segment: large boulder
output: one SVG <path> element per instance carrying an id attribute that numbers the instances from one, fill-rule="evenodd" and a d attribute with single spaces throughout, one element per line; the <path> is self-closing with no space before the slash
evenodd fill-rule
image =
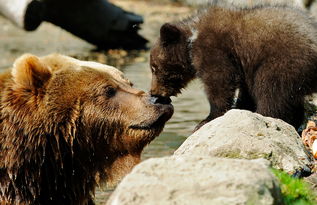
<path id="1" fill-rule="evenodd" d="M 288 172 L 290 174 L 301 174 L 310 173 L 310 168 L 312 165 L 312 156 L 306 151 L 300 138 L 295 129 L 290 125 L 281 120 L 263 116 L 259 114 L 243 110 L 236 110 L 234 109 L 229 111 L 223 116 L 216 119 L 208 123 L 193 134 L 175 151 L 174 156 L 184 155 L 193 156 L 191 155 L 202 156 L 212 156 L 229 158 L 250 159 L 265 158 L 271 162 L 272 167 Z"/>
<path id="2" fill-rule="evenodd" d="M 249 160 L 216 158 L 193 157 L 185 156 L 176 156 L 156 159 L 149 159 L 136 166 L 130 174 L 126 176 L 116 189 L 108 201 L 107 205 L 136 205 L 149 204 L 153 205 L 158 204 L 162 205 L 167 204 L 179 204 L 183 205 L 202 204 L 224 205 L 247 204 L 267 205 L 278 204 L 282 204 L 281 197 L 281 193 L 276 179 L 269 170 L 267 165 L 263 162 L 267 160 Z"/>

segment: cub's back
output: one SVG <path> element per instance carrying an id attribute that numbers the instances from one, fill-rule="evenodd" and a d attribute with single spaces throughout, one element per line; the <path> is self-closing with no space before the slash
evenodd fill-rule
<path id="1" fill-rule="evenodd" d="M 305 12 L 299 9 L 292 8 L 286 7 L 259 7 L 261 8 L 256 8 L 245 11 L 242 20 L 245 25 L 247 30 L 252 28 L 257 30 L 258 35 L 265 31 L 268 33 L 262 33 L 262 35 L 270 34 L 272 37 L 277 35 L 284 36 L 294 36 L 295 38 L 308 39 L 314 42 L 309 42 L 311 43 L 317 44 L 317 25 L 315 21 Z M 283 40 L 282 38 L 278 40 Z"/>
<path id="2" fill-rule="evenodd" d="M 217 7 L 212 7 L 206 10 L 200 17 L 196 27 L 198 35 L 193 44 L 193 49 L 200 53 L 207 53 L 213 49 L 220 49 L 225 52 L 229 51 L 234 52 L 241 61 L 244 68 L 253 67 L 260 62 L 274 58 L 276 59 L 303 60 L 307 62 L 311 62 L 311 58 L 317 59 L 317 28 L 316 24 L 306 12 L 297 9 L 280 6 L 262 6 L 258 7 L 245 9 L 240 9 Z"/>
<path id="3" fill-rule="evenodd" d="M 211 33 L 220 35 L 225 33 L 229 33 L 240 38 L 246 35 L 252 35 L 257 36 L 257 40 L 268 38 L 273 38 L 277 36 L 288 36 L 288 38 L 295 35 L 295 38 L 302 37 L 299 39 L 309 39 L 312 43 L 317 44 L 317 25 L 313 19 L 305 12 L 298 9 L 281 6 L 262 6 L 258 7 L 241 9 L 225 7 L 211 7 L 200 14 L 198 24 L 196 24 L 198 32 L 202 35 L 208 35 Z"/>

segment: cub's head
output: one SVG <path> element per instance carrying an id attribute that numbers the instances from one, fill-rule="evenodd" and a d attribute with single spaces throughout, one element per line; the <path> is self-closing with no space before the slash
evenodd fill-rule
<path id="1" fill-rule="evenodd" d="M 15 136 L 17 141 L 20 137 L 28 136 L 22 146 L 38 146 L 42 143 L 52 147 L 53 152 L 66 153 L 63 149 L 67 145 L 67 152 L 73 149 L 73 157 L 80 156 L 77 160 L 81 161 L 81 164 L 104 169 L 104 165 L 109 167 L 119 158 L 126 156 L 133 156 L 138 158 L 143 148 L 161 132 L 165 123 L 171 116 L 173 112 L 172 104 L 165 104 L 150 96 L 144 92 L 132 87 L 131 83 L 123 77 L 122 73 L 115 68 L 97 63 L 77 60 L 69 57 L 54 54 L 40 58 L 32 55 L 24 55 L 17 60 L 12 71 L 12 82 L 8 83 L 2 102 L 4 131 L 9 136 Z M 137 159 L 127 162 L 132 165 Z M 121 166 L 126 161 L 120 160 Z M 35 140 L 37 144 L 32 144 Z M 48 154 L 43 154 L 46 158 Z M 54 160 L 56 156 L 51 156 Z"/>
<path id="2" fill-rule="evenodd" d="M 189 40 L 190 31 L 189 31 L 179 26 L 167 23 L 161 27 L 160 32 L 160 37 L 151 50 L 150 59 L 150 65 L 152 73 L 151 94 L 155 96 L 162 96 L 166 97 L 171 96 L 175 96 L 187 85 L 189 81 L 193 79 L 195 75 L 194 69 L 192 68 L 189 50 L 190 49 Z"/>

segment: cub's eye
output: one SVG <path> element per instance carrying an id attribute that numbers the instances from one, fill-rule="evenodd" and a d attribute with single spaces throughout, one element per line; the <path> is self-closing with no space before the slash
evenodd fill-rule
<path id="1" fill-rule="evenodd" d="M 116 92 L 116 89 L 110 86 L 109 86 L 105 88 L 105 95 L 107 98 L 111 98 L 111 97 L 115 96 Z"/>

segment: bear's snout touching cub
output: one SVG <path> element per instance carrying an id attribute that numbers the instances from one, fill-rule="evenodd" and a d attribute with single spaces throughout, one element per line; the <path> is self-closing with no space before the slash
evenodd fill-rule
<path id="1" fill-rule="evenodd" d="M 173 106 L 169 103 L 162 103 L 140 90 L 133 88 L 131 83 L 115 68 L 97 63 L 81 61 L 65 56 L 55 54 L 39 58 L 32 55 L 25 55 L 17 59 L 11 71 L 6 72 L 0 75 L 1 100 L 0 117 L 0 187 L 1 204 L 91 204 L 97 179 L 108 183 L 117 181 L 133 167 L 140 159 L 141 150 L 161 132 L 165 123 L 173 113 Z"/>
<path id="2" fill-rule="evenodd" d="M 160 30 L 160 37 L 151 50 L 150 64 L 152 72 L 151 94 L 155 96 L 176 96 L 193 79 L 197 77 L 202 81 L 210 106 L 210 112 L 206 119 L 199 124 L 196 129 L 213 119 L 222 115 L 231 108 L 247 109 L 268 116 L 282 119 L 297 128 L 301 125 L 304 115 L 304 97 L 317 91 L 316 83 L 317 75 L 317 27 L 315 22 L 303 11 L 283 6 L 257 6 L 253 8 L 233 8 L 214 5 L 189 18 L 178 22 L 164 24 Z"/>

